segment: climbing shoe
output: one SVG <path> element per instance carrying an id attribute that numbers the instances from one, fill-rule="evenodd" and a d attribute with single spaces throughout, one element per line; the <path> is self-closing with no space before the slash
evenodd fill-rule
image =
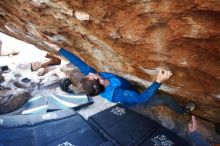
<path id="1" fill-rule="evenodd" d="M 184 107 L 185 112 L 187 113 L 191 113 L 195 108 L 195 104 L 192 102 L 189 103 L 185 106 Z"/>

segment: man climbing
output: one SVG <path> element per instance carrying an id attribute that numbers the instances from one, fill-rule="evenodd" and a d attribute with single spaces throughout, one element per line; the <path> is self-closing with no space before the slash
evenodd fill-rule
<path id="1" fill-rule="evenodd" d="M 106 99 L 111 102 L 120 103 L 126 105 L 128 105 L 140 103 L 146 103 L 147 107 L 163 104 L 180 114 L 183 114 L 191 111 L 195 108 L 194 104 L 191 103 L 184 107 L 184 108 L 179 105 L 173 98 L 169 96 L 159 95 L 159 94 L 155 96 L 155 92 L 158 90 L 161 85 L 161 83 L 169 79 L 172 74 L 171 71 L 160 69 L 156 79 L 147 89 L 145 89 L 143 93 L 139 93 L 138 91 L 134 89 L 130 82 L 129 82 L 123 78 L 114 74 L 105 72 L 98 72 L 93 68 L 89 66 L 76 56 L 62 48 L 60 49 L 56 49 L 60 55 L 64 56 L 67 59 L 73 64 L 79 68 L 79 69 L 85 76 L 81 81 L 82 87 L 85 93 L 89 96 L 94 96 L 98 95 Z"/>

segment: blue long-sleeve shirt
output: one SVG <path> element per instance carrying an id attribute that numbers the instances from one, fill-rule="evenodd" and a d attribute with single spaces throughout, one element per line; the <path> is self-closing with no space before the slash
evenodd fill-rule
<path id="1" fill-rule="evenodd" d="M 203 138 L 199 133 L 198 131 L 193 131 L 195 132 L 192 132 L 189 134 L 191 139 L 192 139 L 193 143 L 197 145 L 195 146 L 212 146 L 204 139 Z"/>
<path id="2" fill-rule="evenodd" d="M 152 85 L 145 89 L 143 93 L 138 93 L 128 81 L 121 77 L 111 73 L 103 72 L 99 72 L 99 73 L 103 78 L 108 80 L 109 82 L 108 86 L 107 86 L 103 92 L 99 94 L 102 97 L 112 102 L 119 102 L 123 104 L 132 104 L 139 103 L 147 101 L 153 96 L 160 86 L 162 84 L 156 83 L 158 82 L 153 82 Z M 87 75 L 91 72 L 92 73 L 96 73 L 97 71 L 93 68 L 89 66 L 80 59 L 78 57 L 62 48 L 59 50 L 59 54 L 63 56 L 67 59 L 73 64 L 78 67 L 81 72 L 85 75 Z"/>

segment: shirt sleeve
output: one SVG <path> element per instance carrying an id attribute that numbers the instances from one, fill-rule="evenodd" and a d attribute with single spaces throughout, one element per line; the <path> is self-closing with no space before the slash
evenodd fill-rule
<path id="1" fill-rule="evenodd" d="M 155 93 L 159 88 L 162 85 L 156 82 L 153 82 L 151 86 L 150 86 L 146 89 L 145 89 L 143 93 L 138 93 L 137 91 L 133 90 L 129 90 L 120 88 L 116 88 L 114 92 L 113 101 L 114 102 L 127 103 L 132 104 L 144 102 L 149 100 Z"/>
<path id="2" fill-rule="evenodd" d="M 198 131 L 195 131 L 189 134 L 191 139 L 192 139 L 193 143 L 197 144 L 195 145 L 198 146 L 211 146 L 199 133 Z"/>
<path id="3" fill-rule="evenodd" d="M 97 71 L 93 68 L 89 66 L 85 63 L 79 58 L 70 52 L 66 51 L 66 50 L 62 48 L 59 50 L 59 54 L 66 58 L 67 59 L 73 64 L 78 67 L 81 72 L 85 75 L 88 75 L 90 73 L 96 73 Z"/>

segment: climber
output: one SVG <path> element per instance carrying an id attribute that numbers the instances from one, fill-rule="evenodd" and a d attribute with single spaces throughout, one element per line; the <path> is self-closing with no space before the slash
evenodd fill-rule
<path id="1" fill-rule="evenodd" d="M 68 59 L 72 64 L 76 65 L 85 76 L 80 82 L 83 90 L 89 96 L 94 96 L 99 95 L 104 98 L 111 102 L 120 103 L 124 105 L 131 105 L 145 103 L 147 107 L 163 104 L 180 114 L 184 114 L 192 111 L 195 107 L 195 105 L 191 103 L 184 107 L 181 107 L 172 97 L 156 94 L 155 93 L 161 85 L 161 83 L 169 79 L 172 74 L 170 70 L 160 69 L 156 79 L 150 86 L 141 93 L 137 92 L 131 84 L 125 79 L 121 77 L 111 73 L 103 72 L 98 72 L 93 68 L 89 66 L 76 56 L 62 48 L 56 48 L 56 51 L 61 55 Z"/>
<path id="2" fill-rule="evenodd" d="M 189 135 L 193 142 L 196 146 L 210 146 L 210 144 L 204 139 L 203 138 L 197 130 L 197 122 L 194 115 L 193 117 L 192 115 L 192 122 L 188 124 L 188 129 Z"/>

